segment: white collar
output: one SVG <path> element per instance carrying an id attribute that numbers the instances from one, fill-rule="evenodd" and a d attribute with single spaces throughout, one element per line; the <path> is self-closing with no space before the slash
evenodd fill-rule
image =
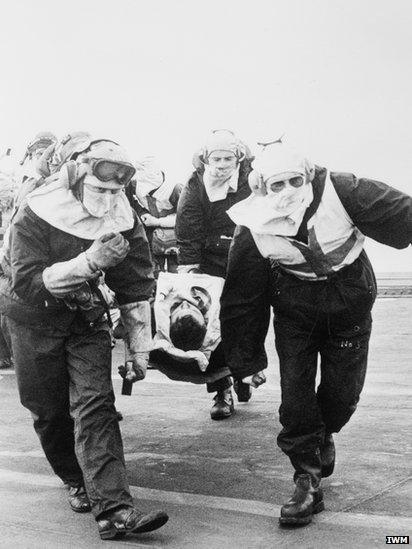
<path id="1" fill-rule="evenodd" d="M 75 198 L 71 190 L 61 184 L 59 179 L 51 183 L 43 185 L 27 196 L 27 203 L 34 213 L 54 227 L 68 233 L 83 239 L 94 240 L 109 232 L 123 232 L 131 229 L 134 224 L 133 212 L 125 194 L 122 192 L 118 195 L 118 199 L 109 214 L 101 218 L 96 218 L 92 216 L 85 210 L 80 201 Z"/>
<path id="2" fill-rule="evenodd" d="M 295 236 L 297 233 L 307 208 L 313 200 L 313 192 L 312 185 L 309 184 L 302 202 L 295 210 L 287 215 L 283 215 L 276 211 L 265 196 L 258 196 L 254 194 L 232 206 L 227 212 L 229 216 L 236 225 L 242 225 L 248 227 L 252 233 L 287 236 Z"/>
<path id="3" fill-rule="evenodd" d="M 222 182 L 221 180 L 214 177 L 210 174 L 210 171 L 207 165 L 205 165 L 205 171 L 203 175 L 203 180 L 206 192 L 211 203 L 212 202 L 216 202 L 222 200 L 226 198 L 229 192 L 236 192 L 238 188 L 239 172 L 239 164 L 232 174 L 228 179 Z"/>

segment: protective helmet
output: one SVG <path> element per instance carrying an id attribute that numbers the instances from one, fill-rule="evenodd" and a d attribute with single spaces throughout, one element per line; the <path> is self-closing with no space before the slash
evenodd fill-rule
<path id="1" fill-rule="evenodd" d="M 27 147 L 23 158 L 20 164 L 23 165 L 27 157 L 33 154 L 39 149 L 46 149 L 51 145 L 56 143 L 57 139 L 53 133 L 45 131 L 47 132 L 40 132 L 36 135 L 32 141 L 30 141 Z"/>
<path id="2" fill-rule="evenodd" d="M 253 156 L 248 146 L 234 134 L 231 130 L 220 129 L 218 130 L 213 130 L 206 139 L 203 147 L 194 153 L 192 160 L 193 165 L 196 170 L 201 169 L 206 162 L 207 164 L 207 157 L 215 150 L 227 150 L 233 153 L 237 158 L 239 162 L 245 159 L 252 160 Z"/>
<path id="3" fill-rule="evenodd" d="M 39 148 L 46 148 L 51 144 L 57 142 L 57 138 L 53 133 L 49 132 L 39 132 L 29 144 L 28 143 L 27 150 L 29 154 L 30 154 Z"/>
<path id="4" fill-rule="evenodd" d="M 89 148 L 93 140 L 93 139 L 90 133 L 83 131 L 76 131 L 78 132 L 73 132 L 63 137 L 59 144 L 59 147 L 57 147 L 59 156 L 60 166 L 69 160 L 75 159 L 79 153 L 83 152 Z"/>
<path id="5" fill-rule="evenodd" d="M 253 169 L 265 180 L 273 176 L 286 177 L 291 174 L 299 174 L 311 180 L 314 169 L 313 164 L 303 155 L 288 144 L 281 141 L 265 144 L 262 149 L 256 157 L 253 163 Z"/>
<path id="6" fill-rule="evenodd" d="M 63 179 L 67 178 L 68 187 L 72 189 L 77 197 L 82 194 L 82 190 L 79 185 L 89 171 L 88 166 L 96 178 L 103 182 L 114 180 L 121 185 L 125 186 L 130 182 L 136 171 L 126 151 L 119 145 L 115 142 L 104 139 L 97 140 L 95 139 L 91 140 L 89 135 L 88 139 L 83 141 L 84 150 L 78 151 L 82 147 L 81 143 L 77 143 L 76 151 L 71 151 L 70 159 L 65 161 L 62 166 L 63 174 Z"/>

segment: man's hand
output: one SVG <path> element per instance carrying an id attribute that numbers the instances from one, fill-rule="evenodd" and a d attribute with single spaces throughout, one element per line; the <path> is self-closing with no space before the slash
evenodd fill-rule
<path id="1" fill-rule="evenodd" d="M 93 270 L 104 270 L 114 266 L 124 260 L 129 250 L 129 244 L 120 233 L 108 233 L 93 242 L 89 249 L 86 252 L 86 258 Z"/>
<path id="2" fill-rule="evenodd" d="M 147 368 L 149 357 L 149 353 L 136 353 L 125 364 L 118 367 L 118 371 L 121 377 L 132 383 L 144 379 L 146 375 Z"/>
<path id="3" fill-rule="evenodd" d="M 160 226 L 159 219 L 155 217 L 148 213 L 141 215 L 141 218 L 145 226 L 150 227 L 156 227 Z"/>
<path id="4" fill-rule="evenodd" d="M 266 382 L 266 378 L 264 373 L 265 372 L 261 371 L 251 376 L 248 376 L 242 379 L 242 383 L 248 384 L 255 388 L 259 387 L 262 384 Z"/>

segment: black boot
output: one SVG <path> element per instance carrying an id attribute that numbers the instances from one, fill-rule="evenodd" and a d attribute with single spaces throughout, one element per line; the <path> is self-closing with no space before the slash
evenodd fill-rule
<path id="1" fill-rule="evenodd" d="M 101 539 L 112 539 L 117 537 L 121 537 L 127 534 L 136 534 L 148 532 L 158 529 L 168 521 L 168 515 L 162 511 L 156 511 L 148 513 L 144 513 L 136 509 L 125 507 L 110 511 L 104 514 L 102 518 L 97 519 L 98 530 Z"/>
<path id="2" fill-rule="evenodd" d="M 210 411 L 211 419 L 216 420 L 220 420 L 225 419 L 229 417 L 233 414 L 234 410 L 234 404 L 232 394 L 230 388 L 223 391 L 218 391 L 214 398 L 214 402 L 215 402 Z"/>
<path id="3" fill-rule="evenodd" d="M 252 390 L 250 385 L 242 382 L 241 380 L 234 380 L 234 390 L 237 396 L 239 402 L 248 402 L 250 399 L 252 394 Z"/>
<path id="4" fill-rule="evenodd" d="M 321 466 L 321 473 L 323 478 L 330 476 L 333 473 L 335 464 L 335 446 L 332 434 L 330 433 L 325 433 L 324 441 L 320 448 Z"/>
<path id="5" fill-rule="evenodd" d="M 312 478 L 310 474 L 300 474 L 294 477 L 296 486 L 293 496 L 281 507 L 281 515 L 279 519 L 280 524 L 294 526 L 306 525 L 310 523 L 314 514 L 318 513 L 324 510 L 323 494 L 320 485 L 314 487 Z"/>
<path id="6" fill-rule="evenodd" d="M 90 502 L 85 489 L 83 485 L 79 486 L 68 486 L 69 492 L 69 503 L 72 510 L 78 513 L 83 513 L 91 511 L 91 507 Z"/>

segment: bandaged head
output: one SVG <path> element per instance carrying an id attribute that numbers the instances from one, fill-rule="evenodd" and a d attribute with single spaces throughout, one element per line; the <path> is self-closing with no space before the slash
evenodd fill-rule
<path id="1" fill-rule="evenodd" d="M 252 164 L 253 170 L 249 176 L 249 183 L 254 193 L 260 195 L 266 195 L 274 209 L 287 216 L 302 205 L 308 192 L 308 184 L 313 179 L 314 167 L 305 157 L 287 145 L 281 142 L 276 142 L 264 147 Z"/>

